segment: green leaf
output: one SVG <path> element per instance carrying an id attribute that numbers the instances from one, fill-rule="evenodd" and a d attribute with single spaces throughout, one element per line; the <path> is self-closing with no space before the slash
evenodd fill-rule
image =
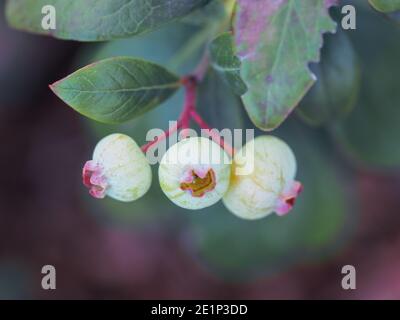
<path id="1" fill-rule="evenodd" d="M 180 86 L 179 77 L 158 65 L 144 60 L 126 57 L 118 57 L 103 60 L 80 69 L 69 76 L 51 85 L 51 90 L 65 102 L 78 112 L 90 118 L 101 122 L 113 124 L 124 122 L 141 115 L 157 106 L 171 96 Z"/>
<path id="2" fill-rule="evenodd" d="M 399 72 L 400 68 L 400 29 L 378 15 L 369 7 L 357 6 L 357 29 L 348 34 L 360 58 L 362 74 L 360 93 L 353 112 L 345 119 L 335 125 L 332 129 L 333 135 L 340 145 L 343 152 L 358 165 L 373 167 L 377 169 L 392 169 L 400 167 L 400 150 L 399 146 L 400 128 L 400 92 L 399 88 L 400 78 Z"/>
<path id="3" fill-rule="evenodd" d="M 342 180 L 326 145 L 326 140 L 320 141 L 320 134 L 311 134 L 305 127 L 293 124 L 291 119 L 289 128 L 279 129 L 277 136 L 283 137 L 291 146 L 295 152 L 298 163 L 298 180 L 304 184 L 304 190 L 299 197 L 293 210 L 287 216 L 281 217 L 274 214 L 263 219 L 255 221 L 247 221 L 238 218 L 226 210 L 221 204 L 213 207 L 203 214 L 191 215 L 192 229 L 187 232 L 194 237 L 193 248 L 195 252 L 209 268 L 223 278 L 236 281 L 279 272 L 299 263 L 307 262 L 326 257 L 339 248 L 348 237 L 346 227 L 351 220 L 347 217 L 348 209 L 347 198 L 344 192 L 344 185 L 350 182 Z"/>
<path id="4" fill-rule="evenodd" d="M 360 84 L 360 66 L 357 55 L 346 33 L 339 29 L 336 35 L 327 34 L 324 40 L 325 44 L 321 52 L 321 62 L 311 67 L 318 80 L 315 84 L 302 100 L 296 110 L 302 119 L 308 124 L 318 126 L 333 122 L 337 120 L 342 119 L 350 113 L 353 109 L 358 96 Z"/>
<path id="5" fill-rule="evenodd" d="M 214 69 L 219 73 L 224 80 L 232 89 L 237 95 L 243 95 L 247 90 L 246 85 L 241 78 L 240 73 L 240 69 L 241 63 L 239 59 L 236 55 L 234 45 L 234 40 L 232 34 L 227 32 L 220 35 L 213 40 L 210 45 L 210 50 L 211 64 Z"/>
<path id="6" fill-rule="evenodd" d="M 9 24 L 15 28 L 42 34 L 48 34 L 58 38 L 85 41 L 100 41 L 132 36 L 151 31 L 160 27 L 166 23 L 189 14 L 196 9 L 206 4 L 211 0 L 84 0 L 12 0 L 7 1 L 6 14 Z M 41 25 L 44 15 L 41 8 L 47 5 L 53 5 L 56 10 L 56 30 L 44 30 Z"/>
<path id="7" fill-rule="evenodd" d="M 315 78 L 308 68 L 309 62 L 319 62 L 319 51 L 322 46 L 322 33 L 327 32 L 335 32 L 336 25 L 329 15 L 328 8 L 333 1 L 318 0 L 300 1 L 296 0 L 278 1 L 267 0 L 263 1 L 243 0 L 238 0 L 235 34 L 235 39 L 238 55 L 242 61 L 241 75 L 248 88 L 247 93 L 242 97 L 247 111 L 254 124 L 262 130 L 272 130 L 279 126 L 303 97 L 315 81 Z"/>
<path id="8" fill-rule="evenodd" d="M 377 10 L 384 13 L 391 13 L 400 10 L 400 0 L 369 0 L 369 3 Z"/>

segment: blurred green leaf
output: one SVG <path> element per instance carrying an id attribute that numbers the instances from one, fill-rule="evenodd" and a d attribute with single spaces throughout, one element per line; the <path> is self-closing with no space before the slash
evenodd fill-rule
<path id="1" fill-rule="evenodd" d="M 84 0 L 72 0 L 68 1 L 62 0 L 14 0 L 7 1 L 6 14 L 9 24 L 15 28 L 43 34 L 49 34 L 62 39 L 69 39 L 83 41 L 100 41 L 132 36 L 151 31 L 160 27 L 166 23 L 189 14 L 195 9 L 207 4 L 210 0 Z M 53 5 L 56 10 L 56 30 L 43 30 L 42 25 L 43 16 L 42 8 L 47 5 Z"/>
<path id="2" fill-rule="evenodd" d="M 6 261 L 3 257 L 0 261 L 0 300 L 11 300 L 32 299 L 34 283 L 34 279 L 33 272 L 27 266 L 26 261 L 21 260 L 7 259 Z"/>
<path id="3" fill-rule="evenodd" d="M 203 214 L 191 214 L 192 228 L 188 231 L 188 235 L 194 237 L 193 249 L 205 262 L 208 266 L 222 277 L 231 280 L 251 278 L 258 275 L 280 271 L 296 263 L 308 261 L 325 256 L 331 251 L 336 248 L 343 239 L 344 231 L 348 221 L 346 216 L 348 208 L 342 182 L 327 150 L 318 139 L 319 134 L 311 135 L 304 127 L 291 123 L 289 127 L 279 129 L 278 136 L 282 137 L 292 146 L 298 161 L 298 179 L 304 184 L 304 189 L 291 213 L 284 217 L 279 217 L 274 214 L 262 220 L 252 221 L 241 220 L 226 210 L 222 204 L 214 207 Z"/>
<path id="4" fill-rule="evenodd" d="M 357 10 L 357 29 L 348 34 L 359 56 L 362 70 L 362 76 L 360 93 L 354 111 L 345 119 L 334 126 L 331 131 L 344 152 L 359 164 L 379 168 L 392 168 L 400 166 L 400 150 L 398 146 L 400 134 L 400 92 L 399 88 L 400 78 L 400 41 L 400 29 L 389 21 L 378 15 L 371 8 L 359 6 Z"/>
<path id="5" fill-rule="evenodd" d="M 51 87 L 56 95 L 78 112 L 90 118 L 101 122 L 114 124 L 124 122 L 141 115 L 157 106 L 171 96 L 180 87 L 179 77 L 160 66 L 144 60 L 127 57 L 118 57 L 103 60 L 80 69 L 67 77 L 55 83 Z"/>
<path id="6" fill-rule="evenodd" d="M 369 0 L 370 4 L 377 10 L 381 12 L 387 13 L 391 13 L 400 10 L 400 0 Z"/>
<path id="7" fill-rule="evenodd" d="M 321 52 L 321 63 L 314 65 L 312 69 L 318 80 L 302 100 L 296 110 L 302 119 L 308 124 L 319 126 L 342 118 L 350 113 L 354 106 L 358 95 L 360 84 L 360 67 L 358 59 L 353 47 L 345 32 L 341 29 L 334 35 L 326 35 L 324 42 L 324 46 Z"/>
<path id="8" fill-rule="evenodd" d="M 214 69 L 220 74 L 222 78 L 233 90 L 236 94 L 240 96 L 244 94 L 247 90 L 246 85 L 241 78 L 240 73 L 240 69 L 241 63 L 234 50 L 234 40 L 232 34 L 227 32 L 220 35 L 213 40 L 210 45 L 210 50 L 211 64 Z"/>
<path id="9" fill-rule="evenodd" d="M 173 22 L 160 29 L 142 36 L 116 40 L 104 43 L 90 43 L 85 45 L 84 49 L 78 58 L 76 62 L 77 67 L 82 67 L 88 64 L 111 57 L 126 56 L 132 56 L 148 60 L 163 66 L 176 73 L 183 74 L 189 73 L 195 66 L 201 55 L 204 46 L 207 41 L 208 37 L 202 37 L 202 43 L 194 45 L 193 52 L 179 61 L 175 62 L 175 58 L 182 55 L 181 52 L 188 50 L 186 47 L 192 45 L 191 41 L 204 31 L 208 27 L 201 27 L 184 24 L 180 22 Z"/>
<path id="10" fill-rule="evenodd" d="M 210 70 L 203 82 L 199 85 L 197 103 L 198 107 L 198 111 L 204 118 L 210 126 L 221 130 L 226 128 L 231 130 L 244 128 L 244 118 L 246 118 L 240 98 L 233 93 L 230 88 L 220 78 L 216 72 L 212 70 Z"/>
<path id="11" fill-rule="evenodd" d="M 185 23 L 192 25 L 199 26 L 205 26 L 210 24 L 217 23 L 222 20 L 227 16 L 225 8 L 222 2 L 224 0 L 214 0 L 205 6 L 198 9 L 194 11 L 190 14 L 182 18 L 180 22 Z"/>
<path id="12" fill-rule="evenodd" d="M 210 41 L 216 33 L 220 25 L 214 22 L 210 23 L 205 26 L 201 27 L 198 32 L 197 32 L 191 37 L 187 40 L 185 44 L 177 54 L 169 61 L 169 65 L 173 68 L 179 67 L 183 62 L 187 60 L 192 56 L 196 54 L 200 49 L 204 47 L 204 45 Z M 191 73 L 193 70 L 190 70 Z"/>
<path id="13" fill-rule="evenodd" d="M 272 130 L 279 126 L 304 96 L 315 80 L 308 67 L 308 62 L 319 62 L 319 51 L 322 46 L 322 33 L 335 31 L 336 25 L 330 17 L 328 12 L 329 2 L 322 0 L 299 1 L 295 0 L 281 1 L 264 1 L 238 0 L 238 6 L 236 18 L 235 39 L 238 55 L 242 63 L 241 70 L 241 76 L 247 86 L 248 90 L 242 98 L 249 116 L 257 127 L 263 130 Z"/>

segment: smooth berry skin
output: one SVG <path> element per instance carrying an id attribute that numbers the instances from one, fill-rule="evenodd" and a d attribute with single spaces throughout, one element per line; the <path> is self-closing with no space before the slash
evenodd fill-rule
<path id="1" fill-rule="evenodd" d="M 183 140 L 174 145 L 164 154 L 159 167 L 159 180 L 161 188 L 167 197 L 175 204 L 183 208 L 193 210 L 203 209 L 212 205 L 219 201 L 228 190 L 231 170 L 231 159 L 219 145 L 208 139 L 201 137 L 191 137 Z"/>
<path id="2" fill-rule="evenodd" d="M 252 220 L 264 218 L 274 212 L 280 215 L 286 215 L 293 207 L 296 199 L 302 188 L 301 184 L 294 180 L 297 168 L 296 160 L 293 151 L 285 142 L 278 138 L 271 136 L 264 135 L 250 141 L 234 155 L 231 180 L 229 189 L 223 198 L 223 202 L 227 209 L 237 216 L 244 219 Z"/>
<path id="3" fill-rule="evenodd" d="M 152 178 L 151 168 L 144 154 L 134 140 L 127 135 L 115 133 L 105 137 L 96 145 L 93 155 L 93 159 L 87 162 L 83 169 L 83 182 L 89 189 L 89 193 L 96 198 L 103 198 L 107 196 L 120 201 L 127 202 L 135 201 L 144 195 L 150 187 Z"/>

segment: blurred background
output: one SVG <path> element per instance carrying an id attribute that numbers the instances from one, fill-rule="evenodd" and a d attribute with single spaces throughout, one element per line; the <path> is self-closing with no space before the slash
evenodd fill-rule
<path id="1" fill-rule="evenodd" d="M 363 1 L 343 1 L 357 5 L 357 30 L 340 31 L 335 35 L 326 35 L 321 64 L 310 66 L 320 79 L 302 102 L 297 111 L 273 134 L 284 138 L 292 147 L 298 159 L 299 179 L 306 188 L 291 214 L 280 218 L 274 215 L 259 221 L 243 221 L 230 214 L 221 204 L 196 212 L 189 212 L 172 205 L 162 193 L 155 173 L 151 191 L 137 202 L 127 204 L 108 199 L 99 201 L 90 197 L 81 182 L 81 169 L 99 139 L 112 132 L 128 133 L 139 143 L 145 142 L 145 133 L 152 128 L 168 128 L 168 121 L 178 118 L 182 101 L 182 92 L 141 118 L 120 126 L 101 125 L 79 115 L 52 94 L 47 86 L 88 63 L 112 56 L 133 55 L 162 64 L 183 75 L 195 67 L 213 27 L 213 15 L 200 13 L 145 36 L 106 43 L 81 44 L 18 32 L 7 27 L 4 17 L 4 1 L 0 5 L 0 193 L 0 299 L 343 299 L 400 299 L 400 67 L 400 32 L 398 22 L 374 11 Z M 253 128 L 239 101 L 214 73 L 210 72 L 200 89 L 199 110 L 216 128 Z M 54 264 L 57 274 L 57 290 L 41 289 L 42 266 Z M 357 272 L 357 290 L 343 290 L 341 269 L 344 265 L 353 265 Z M 334 9 L 331 14 L 340 22 L 340 11 Z"/>

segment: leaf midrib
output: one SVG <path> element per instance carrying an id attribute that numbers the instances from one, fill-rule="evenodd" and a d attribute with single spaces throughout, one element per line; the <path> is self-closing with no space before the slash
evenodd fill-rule
<path id="1" fill-rule="evenodd" d="M 180 82 L 176 82 L 172 84 L 159 85 L 155 86 L 147 87 L 121 89 L 117 89 L 95 90 L 84 90 L 72 88 L 59 87 L 58 89 L 61 90 L 74 92 L 89 93 L 118 93 L 125 92 L 132 93 L 130 92 L 148 91 L 152 90 L 169 89 L 174 89 L 180 87 Z"/>

